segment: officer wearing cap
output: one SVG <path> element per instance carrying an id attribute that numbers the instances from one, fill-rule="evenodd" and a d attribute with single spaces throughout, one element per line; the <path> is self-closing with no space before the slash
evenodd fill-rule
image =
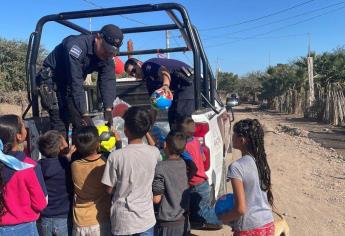
<path id="1" fill-rule="evenodd" d="M 152 58 L 143 63 L 135 58 L 129 58 L 125 64 L 125 70 L 129 75 L 146 81 L 147 89 L 150 95 L 156 90 L 161 89 L 167 94 L 174 92 L 174 97 L 172 105 L 169 110 L 168 117 L 170 126 L 172 129 L 177 122 L 185 117 L 190 117 L 195 109 L 194 94 L 193 77 L 194 73 L 192 68 L 185 63 L 174 59 L 158 58 Z"/>
<path id="2" fill-rule="evenodd" d="M 37 82 L 41 99 L 41 106 L 49 112 L 51 128 L 65 133 L 69 123 L 72 123 L 75 129 L 83 125 L 91 125 L 93 120 L 88 116 L 87 105 L 83 84 L 87 75 L 95 71 L 98 72 L 98 83 L 104 107 L 104 118 L 111 126 L 112 122 L 112 116 L 111 114 L 113 102 L 115 98 L 115 78 L 113 57 L 118 53 L 118 49 L 122 45 L 123 35 L 122 31 L 115 25 L 110 24 L 104 26 L 98 33 L 90 35 L 74 35 L 66 37 L 47 57 L 43 64 L 43 68 L 39 73 L 37 77 Z"/>

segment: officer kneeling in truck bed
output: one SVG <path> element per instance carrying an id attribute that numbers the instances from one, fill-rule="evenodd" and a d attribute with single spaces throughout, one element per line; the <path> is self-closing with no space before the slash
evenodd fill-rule
<path id="1" fill-rule="evenodd" d="M 37 77 L 37 82 L 41 99 L 41 106 L 49 112 L 51 129 L 57 130 L 64 134 L 70 122 L 74 128 L 78 128 L 83 125 L 92 125 L 92 120 L 88 115 L 86 99 L 83 84 L 87 74 L 98 71 L 98 82 L 104 107 L 104 118 L 110 125 L 112 122 L 112 117 L 111 112 L 114 100 L 116 96 L 116 86 L 113 57 L 117 54 L 123 39 L 123 33 L 117 26 L 110 24 L 104 26 L 96 35 L 88 35 L 68 36 L 50 53 L 44 61 L 43 68 L 39 73 Z"/>
<path id="2" fill-rule="evenodd" d="M 146 81 L 147 89 L 150 95 L 156 90 L 161 89 L 168 94 L 174 91 L 174 97 L 172 105 L 169 110 L 168 117 L 170 127 L 173 128 L 177 121 L 178 121 L 185 117 L 190 117 L 195 110 L 193 78 L 194 78 L 194 72 L 191 67 L 183 62 L 174 59 L 156 58 L 150 59 L 143 63 L 135 58 L 129 58 L 125 64 L 125 70 L 129 75 Z"/>

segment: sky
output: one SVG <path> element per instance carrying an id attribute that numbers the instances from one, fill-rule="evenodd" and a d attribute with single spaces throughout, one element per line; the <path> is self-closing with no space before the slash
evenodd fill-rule
<path id="1" fill-rule="evenodd" d="M 182 4 L 187 10 L 192 23 L 198 28 L 209 61 L 214 71 L 218 68 L 222 71 L 245 75 L 250 72 L 259 70 L 263 71 L 270 65 L 274 65 L 278 63 L 287 63 L 299 57 L 307 55 L 310 35 L 310 48 L 317 53 L 334 50 L 335 48 L 345 46 L 345 1 L 339 0 L 224 0 L 185 0 L 176 2 Z M 37 21 L 43 16 L 63 12 L 143 4 L 150 4 L 163 3 L 172 1 L 148 1 L 138 0 L 134 1 L 118 0 L 36 0 L 32 1 L 4 0 L 0 9 L 0 37 L 8 39 L 28 40 L 30 33 L 34 31 Z M 149 13 L 76 20 L 72 21 L 90 30 L 98 30 L 105 24 L 111 23 L 123 28 L 172 23 L 170 19 L 165 12 Z M 44 27 L 41 44 L 50 51 L 68 35 L 78 33 L 55 22 L 49 22 Z M 135 49 L 166 48 L 165 32 L 126 34 L 124 40 L 133 39 Z M 186 46 L 181 37 L 179 31 L 175 30 L 171 32 L 170 47 Z M 185 53 L 171 53 L 169 58 L 176 58 L 192 65 L 193 59 L 191 52 Z M 154 54 L 139 57 L 143 60 L 158 56 Z"/>

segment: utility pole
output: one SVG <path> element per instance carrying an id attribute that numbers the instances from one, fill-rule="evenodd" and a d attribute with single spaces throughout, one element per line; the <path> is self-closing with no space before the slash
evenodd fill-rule
<path id="1" fill-rule="evenodd" d="M 168 30 L 166 30 L 166 49 L 170 48 L 170 31 Z M 170 56 L 170 53 L 167 53 L 167 57 L 169 60 Z"/>
<path id="2" fill-rule="evenodd" d="M 89 30 L 91 34 L 92 32 L 92 19 L 90 16 L 89 21 Z"/>
<path id="3" fill-rule="evenodd" d="M 310 108 L 313 104 L 315 100 L 314 87 L 314 81 L 313 64 L 313 56 L 312 58 L 310 54 L 311 50 L 311 37 L 309 32 L 308 35 L 308 55 L 307 59 L 308 65 L 308 71 L 309 89 L 309 106 Z"/>

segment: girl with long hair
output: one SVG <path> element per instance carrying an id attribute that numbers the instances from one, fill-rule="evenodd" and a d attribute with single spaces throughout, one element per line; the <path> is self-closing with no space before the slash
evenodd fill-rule
<path id="1" fill-rule="evenodd" d="M 28 236 L 38 236 L 36 225 L 36 221 L 40 213 L 47 205 L 46 192 L 40 167 L 36 162 L 28 157 L 21 151 L 19 147 L 26 139 L 27 133 L 22 119 L 15 115 L 4 115 L 0 117 L 0 236 L 6 235 L 19 236 L 25 235 Z"/>
<path id="2" fill-rule="evenodd" d="M 234 236 L 245 236 L 249 235 L 254 236 L 274 236 L 274 227 L 272 211 L 273 201 L 271 178 L 271 172 L 267 160 L 264 144 L 264 133 L 261 123 L 256 119 L 244 119 L 235 124 L 233 130 L 233 148 L 240 150 L 243 156 L 234 162 L 229 166 L 227 178 L 231 182 L 234 196 L 234 206 L 233 210 L 220 216 L 220 219 L 225 223 L 230 223 L 234 232 Z"/>

